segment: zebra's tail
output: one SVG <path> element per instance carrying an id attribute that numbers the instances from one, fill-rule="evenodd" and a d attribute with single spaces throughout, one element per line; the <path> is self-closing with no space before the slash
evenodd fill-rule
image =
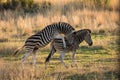
<path id="1" fill-rule="evenodd" d="M 24 48 L 24 44 L 23 46 L 15 50 L 15 52 L 13 53 L 13 57 L 14 56 Z"/>

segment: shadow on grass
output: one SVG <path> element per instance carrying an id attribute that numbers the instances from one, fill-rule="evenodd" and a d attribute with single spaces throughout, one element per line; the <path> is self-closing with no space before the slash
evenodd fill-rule
<path id="1" fill-rule="evenodd" d="M 83 54 L 81 53 L 88 54 L 86 53 L 90 54 L 92 53 L 101 54 L 109 54 L 109 51 L 105 48 L 102 46 L 90 46 L 92 47 L 86 46 L 80 46 L 80 47 L 77 51 L 79 52 L 77 53 Z"/>
<path id="2" fill-rule="evenodd" d="M 115 62 L 119 61 L 120 63 L 120 59 L 114 58 L 107 58 L 105 59 L 99 59 L 94 61 L 99 62 Z"/>
<path id="3" fill-rule="evenodd" d="M 13 57 L 14 51 L 15 53 L 16 48 L 3 48 L 1 49 L 0 50 L 0 57 Z M 18 57 L 20 55 L 24 55 L 22 54 L 26 52 L 24 51 L 19 52 L 21 53 L 17 53 L 15 57 Z"/>
<path id="4" fill-rule="evenodd" d="M 113 71 L 109 71 L 107 72 L 99 73 L 95 72 L 83 74 L 82 75 L 80 74 L 75 74 L 70 76 L 64 77 L 64 80 L 119 80 L 120 78 L 120 72 Z"/>
<path id="5" fill-rule="evenodd" d="M 13 54 L 15 49 L 11 48 L 3 48 L 1 49 L 0 50 L 0 57 L 8 57 L 13 55 L 11 54 Z"/>
<path id="6" fill-rule="evenodd" d="M 19 53 L 14 57 L 12 56 L 14 52 L 16 49 L 15 47 L 10 47 L 12 48 L 9 47 L 5 47 L 7 48 L 1 48 L 0 51 L 0 58 L 7 57 L 9 57 L 5 59 L 8 60 L 9 60 L 9 59 L 14 61 L 15 59 L 15 61 L 18 60 L 19 57 L 20 59 L 21 55 L 22 57 L 25 52 L 24 50 Z M 92 47 L 84 46 L 80 46 L 80 48 L 79 48 L 77 53 L 84 54 L 91 54 L 92 52 L 92 54 L 96 52 L 98 52 L 95 54 L 102 54 L 100 53 L 104 54 L 108 54 L 109 52 L 105 50 L 106 49 L 102 46 L 90 46 Z M 39 55 L 46 55 L 45 60 L 50 51 L 49 49 L 45 49 L 43 50 L 38 50 L 38 52 L 44 53 Z M 51 60 L 59 60 L 59 56 L 55 57 L 52 57 Z M 66 55 L 65 60 L 68 60 L 72 57 L 68 55 L 69 56 Z M 11 56 L 12 58 L 13 59 L 10 58 Z"/>
<path id="7" fill-rule="evenodd" d="M 77 54 L 91 54 L 89 55 L 93 54 L 92 55 L 96 54 L 100 54 L 104 55 L 105 54 L 110 55 L 108 51 L 102 46 L 90 46 L 92 47 L 84 46 L 79 46 L 81 47 L 77 50 Z M 52 60 L 58 60 L 59 62 L 60 58 L 59 60 L 59 55 L 55 56 L 56 55 L 53 55 L 51 59 Z M 71 58 L 71 57 L 68 53 L 66 56 L 65 54 L 65 59 L 63 60 L 70 60 Z M 87 58 L 90 56 L 88 55 L 89 56 L 86 55 L 81 57 Z M 60 53 L 56 53 L 54 54 L 59 54 Z M 49 54 L 48 52 L 47 54 Z M 71 54 L 71 53 L 70 52 L 70 54 Z M 47 57 L 47 56 L 46 55 L 46 57 Z"/>
<path id="8" fill-rule="evenodd" d="M 104 47 L 102 46 L 90 46 L 92 47 L 84 46 L 80 46 L 80 48 L 78 49 L 83 50 L 89 51 L 100 50 L 104 50 Z"/>

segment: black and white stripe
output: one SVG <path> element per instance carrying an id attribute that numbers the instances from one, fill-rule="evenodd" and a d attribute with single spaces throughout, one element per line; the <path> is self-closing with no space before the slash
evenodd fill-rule
<path id="1" fill-rule="evenodd" d="M 64 38 L 63 38 L 59 35 L 61 33 L 65 35 L 67 35 L 73 32 L 74 30 L 74 29 L 70 24 L 63 22 L 57 22 L 59 23 L 54 23 L 45 27 L 44 29 L 37 33 L 29 37 L 25 42 L 24 46 L 21 48 L 25 47 L 26 52 L 22 59 L 22 62 L 24 62 L 24 61 L 29 55 L 29 54 L 33 52 L 34 54 L 34 58 L 36 55 L 36 50 L 37 52 L 38 48 L 43 47 L 50 43 L 54 38 L 62 38 L 63 42 L 64 42 Z M 19 49 L 13 54 L 16 55 L 16 53 L 21 49 Z M 35 57 L 33 61 L 34 65 L 35 63 Z"/>
<path id="2" fill-rule="evenodd" d="M 79 30 L 72 33 L 64 37 L 66 45 L 66 48 L 63 47 L 63 43 L 62 39 L 59 39 L 55 38 L 52 43 L 52 45 L 51 43 L 52 48 L 50 52 L 50 53 L 46 59 L 45 64 L 46 62 L 46 69 L 48 64 L 48 63 L 50 59 L 56 51 L 59 51 L 60 53 L 60 59 L 63 64 L 67 67 L 67 66 L 63 61 L 65 53 L 69 52 L 69 51 L 73 52 L 72 59 L 73 63 L 74 62 L 74 58 L 76 51 L 79 47 L 79 44 L 84 41 L 88 43 L 89 45 L 90 46 L 91 46 L 93 42 L 92 43 L 91 34 L 91 30 L 87 29 L 81 29 L 83 30 Z"/>
<path id="3" fill-rule="evenodd" d="M 46 45 L 59 35 L 61 33 L 66 35 L 72 33 L 70 32 L 74 31 L 74 28 L 70 25 L 68 23 L 58 22 L 60 23 L 56 23 L 49 25 L 43 29 L 43 30 L 39 32 L 34 35 L 30 36 L 26 41 L 25 44 L 26 48 L 32 48 L 30 47 L 29 46 L 29 45 L 33 47 L 38 46 L 38 47 L 42 47 Z"/>

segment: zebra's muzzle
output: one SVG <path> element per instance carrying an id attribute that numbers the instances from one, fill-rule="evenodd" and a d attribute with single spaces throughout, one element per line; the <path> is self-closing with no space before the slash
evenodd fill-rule
<path id="1" fill-rule="evenodd" d="M 91 46 L 92 46 L 93 42 L 92 42 L 88 45 Z"/>

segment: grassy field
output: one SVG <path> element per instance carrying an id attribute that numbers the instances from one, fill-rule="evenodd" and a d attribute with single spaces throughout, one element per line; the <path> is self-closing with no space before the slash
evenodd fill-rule
<path id="1" fill-rule="evenodd" d="M 86 2 L 86 0 L 59 0 L 61 1 L 55 0 L 46 0 L 45 4 L 44 5 L 40 5 L 40 7 L 46 5 L 48 7 L 45 9 L 41 9 L 41 11 L 34 13 L 26 13 L 22 11 L 17 11 L 8 10 L 0 11 L 0 65 L 0 80 L 118 80 L 120 79 L 120 75 L 119 68 L 120 61 L 119 56 L 120 58 L 119 50 L 117 49 L 120 49 L 119 42 L 120 44 L 119 35 L 119 29 L 120 25 L 119 18 L 119 10 L 117 10 L 119 5 L 119 0 L 107 0 L 111 2 L 109 2 L 108 9 L 103 8 L 107 5 L 102 4 L 103 7 L 99 9 L 99 7 L 94 6 L 92 1 L 97 1 L 93 0 Z M 93 46 L 89 47 L 84 41 L 81 45 L 80 43 L 80 47 L 77 51 L 76 57 L 76 61 L 78 65 L 78 67 L 71 67 L 71 53 L 69 53 L 65 56 L 65 60 L 64 60 L 69 66 L 68 70 L 60 63 L 59 57 L 59 53 L 56 53 L 52 58 L 48 67 L 48 69 L 45 69 L 45 65 L 44 62 L 46 58 L 50 51 L 49 49 L 50 47 L 49 45 L 43 48 L 40 48 L 37 55 L 37 68 L 34 68 L 31 63 L 32 55 L 26 60 L 24 68 L 22 68 L 20 64 L 21 62 L 21 57 L 22 57 L 24 53 L 24 49 L 15 57 L 11 56 L 17 48 L 22 46 L 23 45 L 25 40 L 31 35 L 43 29 L 45 26 L 55 22 L 60 22 L 58 21 L 66 22 L 70 24 L 77 30 L 86 28 L 91 29 L 92 33 Z M 39 3 L 42 4 L 43 0 L 35 0 L 35 3 Z M 50 5 L 50 10 L 49 8 Z"/>
<path id="2" fill-rule="evenodd" d="M 65 57 L 65 61 L 69 66 L 69 68 L 67 70 L 60 62 L 59 57 L 59 53 L 56 53 L 51 60 L 48 69 L 45 69 L 45 65 L 44 62 L 46 58 L 49 53 L 49 46 L 38 51 L 37 62 L 37 66 L 36 70 L 31 64 L 31 62 L 32 56 L 29 57 L 26 62 L 24 68 L 22 68 L 20 64 L 20 60 L 23 55 L 23 52 L 21 52 L 18 56 L 14 57 L 10 55 L 14 52 L 15 48 L 16 50 L 16 45 L 19 46 L 23 44 L 23 42 L 20 43 L 19 41 L 13 42 L 6 42 L 0 43 L 0 76 L 1 80 L 42 80 L 81 80 L 79 79 L 86 80 L 119 80 L 119 76 L 118 61 L 119 60 L 118 56 L 116 52 L 117 45 L 116 44 L 116 40 L 117 36 L 99 35 L 94 35 L 94 34 L 92 35 L 93 41 L 94 43 L 92 47 L 88 47 L 88 45 L 84 42 L 82 43 L 80 48 L 77 51 L 76 57 L 76 61 L 78 65 L 78 67 L 71 67 L 71 53 L 68 53 Z"/>

